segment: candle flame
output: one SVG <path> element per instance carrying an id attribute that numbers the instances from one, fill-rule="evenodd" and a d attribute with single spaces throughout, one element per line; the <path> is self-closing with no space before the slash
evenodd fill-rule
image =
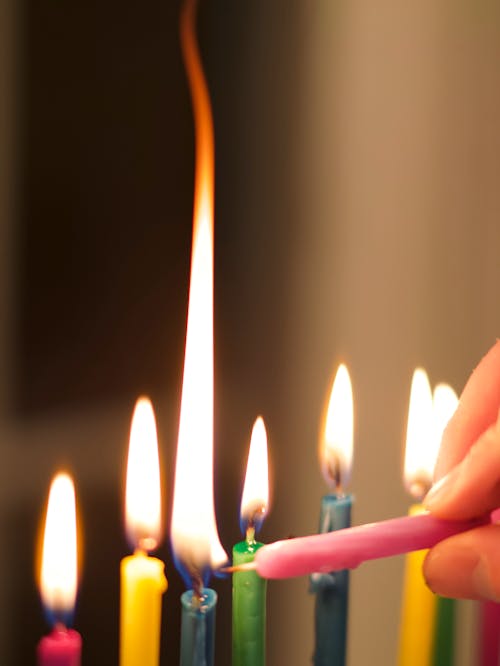
<path id="1" fill-rule="evenodd" d="M 332 387 L 328 405 L 320 451 L 321 466 L 324 477 L 329 486 L 340 491 L 349 481 L 352 466 L 353 448 L 353 398 L 351 380 L 346 366 L 342 363 L 338 369 Z"/>
<path id="2" fill-rule="evenodd" d="M 251 438 L 240 511 L 242 531 L 245 532 L 249 526 L 258 531 L 268 511 L 269 496 L 267 436 L 263 419 L 259 416 L 254 423 Z"/>
<path id="3" fill-rule="evenodd" d="M 42 601 L 52 623 L 60 622 L 65 625 L 69 625 L 74 609 L 77 591 L 77 545 L 76 506 L 74 485 L 70 475 L 63 473 L 59 473 L 54 478 L 51 484 L 48 500 L 44 532 L 40 578 L 40 589 Z"/>
<path id="4" fill-rule="evenodd" d="M 161 499 L 159 458 L 156 426 L 153 408 L 149 398 L 141 397 L 136 402 L 131 425 L 128 456 L 125 501 L 125 515 L 127 536 L 132 546 L 148 551 L 156 548 L 159 542 L 161 534 Z"/>
<path id="5" fill-rule="evenodd" d="M 408 415 L 404 469 L 404 479 L 406 488 L 413 497 L 420 500 L 431 486 L 433 471 L 437 453 L 436 448 L 434 430 L 432 393 L 427 374 L 424 369 L 418 368 L 414 371 L 412 380 Z"/>
<path id="6" fill-rule="evenodd" d="M 433 397 L 434 433 L 435 438 L 436 458 L 438 453 L 443 433 L 445 428 L 456 409 L 458 405 L 458 398 L 456 393 L 452 387 L 444 383 L 440 383 L 434 388 Z"/>
<path id="7" fill-rule="evenodd" d="M 227 556 L 220 542 L 216 524 L 213 491 L 213 289 L 213 219 L 214 151 L 213 125 L 209 96 L 196 41 L 194 28 L 196 3 L 192 0 L 186 0 L 181 17 L 181 41 L 194 109 L 196 141 L 195 195 L 193 217 L 193 237 L 186 342 L 171 527 L 171 542 L 178 567 L 189 584 L 207 580 L 211 571 L 227 561 Z"/>

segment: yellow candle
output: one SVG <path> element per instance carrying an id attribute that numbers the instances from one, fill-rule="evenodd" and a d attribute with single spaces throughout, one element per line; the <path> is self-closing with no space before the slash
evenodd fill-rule
<path id="1" fill-rule="evenodd" d="M 432 659 L 432 653 L 436 607 L 435 597 L 426 586 L 422 571 L 422 567 L 427 550 L 410 553 L 406 556 L 401 616 L 398 666 L 430 666 Z M 430 487 L 437 450 L 434 423 L 432 392 L 427 375 L 423 369 L 417 368 L 414 373 L 412 381 L 408 416 L 404 470 L 404 481 L 409 493 L 419 502 Z M 425 511 L 420 502 L 409 507 L 409 515 L 416 515 Z"/>
<path id="2" fill-rule="evenodd" d="M 156 558 L 147 556 L 146 552 L 138 550 L 134 555 L 126 557 L 121 561 L 120 646 L 120 666 L 158 666 L 159 657 L 162 594 L 167 590 L 167 582 L 164 572 L 164 563 Z"/>
<path id="3" fill-rule="evenodd" d="M 401 616 L 400 641 L 398 662 L 399 666 L 427 666 L 431 664 L 436 608 L 436 598 L 426 585 L 422 572 L 422 566 L 427 550 L 411 552 L 406 556 L 403 592 L 403 602 Z M 410 507 L 409 515 L 414 515 L 425 512 L 421 504 L 416 504 Z"/>
<path id="4" fill-rule="evenodd" d="M 162 595 L 168 589 L 163 562 L 156 558 L 148 556 L 147 551 L 155 549 L 159 543 L 161 531 L 161 505 L 158 448 L 154 413 L 150 401 L 144 397 L 137 401 L 133 416 L 130 437 L 127 471 L 125 511 L 127 533 L 130 541 L 137 548 L 134 554 L 123 559 L 121 563 L 120 640 L 120 666 L 158 666 L 159 662 Z"/>

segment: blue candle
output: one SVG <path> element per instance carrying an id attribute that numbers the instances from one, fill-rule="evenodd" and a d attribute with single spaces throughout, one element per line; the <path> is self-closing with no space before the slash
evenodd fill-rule
<path id="1" fill-rule="evenodd" d="M 200 595 L 195 595 L 192 590 L 185 591 L 181 597 L 182 612 L 181 625 L 181 643 L 180 666 L 214 666 L 215 626 L 217 595 L 215 591 L 209 588 L 202 588 Z"/>
<path id="2" fill-rule="evenodd" d="M 326 574 L 312 574 L 310 581 L 310 591 L 316 595 L 315 608 L 315 649 L 313 657 L 314 666 L 340 666 L 345 664 L 346 653 L 349 582 L 349 570 L 343 570 Z M 319 530 L 322 534 L 351 526 L 352 495 L 343 496 L 330 494 L 322 497 Z"/>
<path id="3" fill-rule="evenodd" d="M 342 487 L 350 473 L 352 454 L 353 430 L 353 409 L 352 390 L 348 371 L 344 365 L 340 365 L 334 380 L 328 406 L 320 455 L 323 474 L 327 482 L 332 488 L 332 492 L 322 497 L 321 505 L 319 533 L 331 532 L 351 526 L 351 510 L 353 497 L 342 493 Z M 349 571 L 343 570 L 324 574 L 313 574 L 310 579 L 310 591 L 316 595 L 315 606 L 315 644 L 313 658 L 314 666 L 345 666 L 346 656 L 349 583 Z"/>

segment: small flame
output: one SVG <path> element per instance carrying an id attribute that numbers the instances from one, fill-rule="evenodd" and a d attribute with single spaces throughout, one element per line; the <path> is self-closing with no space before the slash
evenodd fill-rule
<path id="1" fill-rule="evenodd" d="M 213 415 L 214 408 L 213 349 L 213 220 L 214 152 L 213 124 L 209 97 L 195 36 L 195 2 L 188 0 L 184 4 L 181 20 L 181 41 L 194 109 L 196 137 L 195 195 L 193 217 L 193 236 L 186 343 L 171 528 L 171 540 L 177 564 L 188 584 L 207 582 L 211 569 L 217 568 L 227 561 L 227 556 L 220 542 L 216 524 L 213 491 Z"/>
<path id="2" fill-rule="evenodd" d="M 431 486 L 433 470 L 437 453 L 436 449 L 433 422 L 433 404 L 432 393 L 427 374 L 424 369 L 418 368 L 414 371 L 412 381 L 408 417 L 404 469 L 404 479 L 406 488 L 414 498 L 421 499 Z"/>
<path id="3" fill-rule="evenodd" d="M 53 623 L 69 624 L 75 605 L 77 590 L 77 543 L 76 508 L 74 484 L 70 476 L 64 473 L 59 473 L 54 478 L 51 484 L 47 507 L 43 543 L 40 582 L 40 588 L 42 601 Z"/>
<path id="4" fill-rule="evenodd" d="M 259 416 L 255 421 L 252 432 L 241 504 L 240 518 L 243 533 L 250 527 L 254 528 L 257 532 L 268 512 L 269 496 L 268 461 L 267 438 L 264 420 Z"/>
<path id="5" fill-rule="evenodd" d="M 130 434 L 127 469 L 125 501 L 125 515 L 127 535 L 132 546 L 149 551 L 157 548 L 161 535 L 161 498 L 159 460 L 156 426 L 153 408 L 149 398 L 142 397 L 137 400 L 133 414 Z"/>
<path id="6" fill-rule="evenodd" d="M 326 481 L 330 487 L 335 488 L 339 491 L 349 482 L 351 471 L 353 452 L 353 398 L 351 380 L 346 366 L 342 363 L 338 369 L 333 384 L 329 401 L 320 453 L 322 472 Z"/>
<path id="7" fill-rule="evenodd" d="M 438 453 L 443 433 L 445 428 L 456 409 L 458 405 L 458 398 L 456 393 L 450 385 L 444 383 L 440 383 L 435 388 L 433 394 L 434 435 L 435 436 L 436 458 Z"/>

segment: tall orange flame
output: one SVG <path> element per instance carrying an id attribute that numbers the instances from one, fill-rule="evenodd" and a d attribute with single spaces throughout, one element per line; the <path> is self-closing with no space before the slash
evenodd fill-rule
<path id="1" fill-rule="evenodd" d="M 171 526 L 171 541 L 177 564 L 189 584 L 198 586 L 202 579 L 206 583 L 210 571 L 225 562 L 227 558 L 219 539 L 215 517 L 213 490 L 213 392 L 213 227 L 214 143 L 211 107 L 194 31 L 196 1 L 186 0 L 181 17 L 181 41 L 194 109 L 196 140 L 196 160 L 193 223 L 193 239 L 185 356 Z"/>
<path id="2" fill-rule="evenodd" d="M 188 79 L 193 108 L 195 131 L 195 149 L 196 153 L 193 220 L 194 226 L 192 238 L 196 238 L 199 226 L 204 222 L 210 226 L 213 240 L 214 176 L 214 137 L 212 112 L 208 88 L 204 74 L 199 51 L 195 35 L 195 25 L 197 0 L 186 0 L 182 10 L 180 24 L 181 47 Z"/>

